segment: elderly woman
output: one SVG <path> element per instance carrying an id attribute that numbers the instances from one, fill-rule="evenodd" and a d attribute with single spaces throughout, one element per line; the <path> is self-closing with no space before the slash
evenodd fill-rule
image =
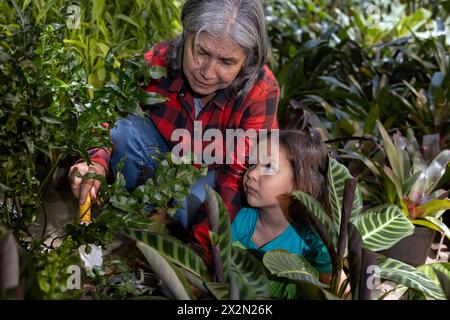
<path id="1" fill-rule="evenodd" d="M 102 149 L 90 150 L 92 165 L 82 162 L 75 164 L 71 169 L 71 173 L 75 168 L 82 174 L 90 172 L 106 176 L 109 166 L 115 175 L 119 160 L 126 156 L 122 172 L 125 178 L 127 188 L 132 189 L 144 182 L 155 169 L 156 164 L 150 154 L 156 150 L 169 151 L 173 148 L 172 133 L 177 129 L 185 129 L 193 135 L 195 121 L 200 121 L 202 130 L 219 129 L 225 137 L 225 129 L 268 129 L 277 128 L 276 116 L 279 91 L 276 79 L 267 66 L 267 40 L 264 15 L 260 0 L 187 0 L 182 9 L 183 34 L 172 42 L 156 44 L 145 56 L 148 67 L 159 66 L 167 68 L 168 75 L 160 79 L 154 79 L 146 90 L 156 92 L 168 98 L 167 102 L 144 107 L 145 119 L 132 115 L 118 121 L 110 133 L 113 145 L 112 154 Z M 205 199 L 204 184 L 212 186 L 221 196 L 232 219 L 241 207 L 242 177 L 246 168 L 245 163 L 233 163 L 210 165 L 207 176 L 197 181 L 190 190 L 191 194 L 183 203 L 184 208 L 179 210 L 175 216 L 185 228 L 191 229 L 194 224 L 199 223 L 193 235 L 203 245 L 207 243 L 208 233 L 207 225 L 199 221 L 198 210 Z M 70 174 L 73 193 L 83 204 L 88 193 L 94 199 L 101 183 L 96 180 L 82 180 Z"/>

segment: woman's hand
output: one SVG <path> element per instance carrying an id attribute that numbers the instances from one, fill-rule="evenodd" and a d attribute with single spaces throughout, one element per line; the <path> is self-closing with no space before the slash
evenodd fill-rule
<path id="1" fill-rule="evenodd" d="M 95 200 L 99 189 L 101 184 L 99 180 L 93 179 L 82 179 L 76 176 L 76 172 L 79 172 L 81 176 L 83 176 L 88 173 L 93 173 L 97 175 L 106 176 L 106 172 L 105 168 L 101 165 L 94 162 L 90 165 L 86 162 L 81 162 L 72 166 L 69 171 L 69 180 L 71 187 L 73 193 L 75 197 L 79 199 L 79 204 L 84 204 L 85 201 L 88 194 L 89 193 L 92 200 Z"/>

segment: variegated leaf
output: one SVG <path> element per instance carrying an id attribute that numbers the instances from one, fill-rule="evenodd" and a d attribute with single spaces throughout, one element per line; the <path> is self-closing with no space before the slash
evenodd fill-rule
<path id="1" fill-rule="evenodd" d="M 193 295 L 190 291 L 190 288 L 188 283 L 182 274 L 175 269 L 159 252 L 150 246 L 142 242 L 138 241 L 137 246 L 143 254 L 148 262 L 152 268 L 158 275 L 161 279 L 167 286 L 176 299 L 183 300 L 190 300 Z"/>
<path id="2" fill-rule="evenodd" d="M 282 277 L 297 281 L 306 282 L 321 287 L 327 288 L 327 285 L 319 281 L 318 277 L 319 275 L 318 271 L 313 267 L 309 263 L 304 257 L 290 253 L 285 250 L 272 250 L 265 253 L 263 259 L 263 263 L 269 270 L 273 274 L 277 275 L 278 277 Z"/>
<path id="3" fill-rule="evenodd" d="M 129 229 L 126 232 L 130 237 L 138 241 L 140 241 L 152 247 L 169 259 L 175 264 L 184 268 L 203 279 L 209 279 L 208 271 L 202 259 L 188 246 L 183 243 L 179 240 L 168 235 L 156 234 L 144 231 L 140 231 Z"/>
<path id="4" fill-rule="evenodd" d="M 440 287 L 425 273 L 414 267 L 402 262 L 388 258 L 379 264 L 379 276 L 384 279 L 390 280 L 405 286 L 422 292 L 429 297 L 440 300 L 445 300 L 445 297 Z"/>
<path id="5" fill-rule="evenodd" d="M 255 293 L 258 297 L 265 298 L 270 298 L 270 289 L 268 285 L 268 279 L 263 267 L 262 262 L 252 255 L 248 250 L 244 250 L 237 247 L 232 247 L 232 254 L 233 268 L 238 271 L 246 280 L 248 284 L 252 287 Z"/>
<path id="6" fill-rule="evenodd" d="M 304 207 L 308 210 L 310 214 L 314 215 L 326 228 L 331 237 L 331 239 L 336 249 L 338 241 L 338 227 L 332 220 L 325 211 L 319 202 L 312 197 L 307 194 L 300 191 L 296 191 L 291 194 L 296 197 Z"/>
<path id="7" fill-rule="evenodd" d="M 230 278 L 229 277 L 231 269 L 231 246 L 232 242 L 231 233 L 231 225 L 229 215 L 222 199 L 218 193 L 209 186 L 205 184 L 206 194 L 206 201 L 208 208 L 208 215 L 209 219 L 215 221 L 217 230 L 211 230 L 217 233 L 217 240 L 220 250 L 219 254 L 223 271 L 223 277 L 225 282 L 229 282 Z"/>
<path id="8" fill-rule="evenodd" d="M 353 178 L 346 167 L 338 162 L 337 160 L 330 158 L 329 164 L 328 175 L 328 179 L 329 197 L 331 205 L 333 216 L 333 220 L 336 225 L 336 229 L 339 230 L 340 226 L 342 207 L 345 184 L 345 180 Z M 361 213 L 362 207 L 362 200 L 361 191 L 359 187 L 357 187 L 353 204 L 351 216 L 350 220 L 352 220 Z"/>
<path id="9" fill-rule="evenodd" d="M 396 205 L 383 205 L 370 209 L 356 218 L 353 222 L 363 238 L 364 247 L 373 251 L 378 251 L 388 249 L 405 237 L 411 235 L 414 231 L 414 227 L 410 220 L 406 218 L 402 211 Z"/>

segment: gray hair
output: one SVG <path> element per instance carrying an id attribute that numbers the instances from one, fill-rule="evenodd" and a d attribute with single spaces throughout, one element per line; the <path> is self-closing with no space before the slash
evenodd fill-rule
<path id="1" fill-rule="evenodd" d="M 236 99 L 241 97 L 248 93 L 258 79 L 258 76 L 261 69 L 267 62 L 268 52 L 268 40 L 266 31 L 264 11 L 260 0 L 187 0 L 182 8 L 181 19 L 183 26 L 183 34 L 170 43 L 167 58 L 167 62 L 169 74 L 174 75 L 182 75 L 183 55 L 184 45 L 189 35 L 194 35 L 195 40 L 201 32 L 207 32 L 213 35 L 224 36 L 229 36 L 246 51 L 246 59 L 242 69 L 234 81 L 226 90 L 229 97 Z"/>

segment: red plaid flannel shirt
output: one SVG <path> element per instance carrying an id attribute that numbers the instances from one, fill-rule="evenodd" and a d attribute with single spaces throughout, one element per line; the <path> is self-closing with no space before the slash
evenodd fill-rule
<path id="1" fill-rule="evenodd" d="M 227 98 L 224 90 L 218 91 L 213 100 L 203 107 L 196 119 L 193 96 L 188 85 L 183 77 L 172 78 L 168 76 L 158 79 L 153 79 L 145 91 L 156 92 L 169 99 L 166 103 L 143 106 L 143 110 L 147 113 L 156 125 L 160 133 L 171 148 L 179 141 L 171 142 L 171 136 L 173 131 L 178 128 L 187 129 L 193 138 L 194 121 L 201 121 L 203 132 L 210 128 L 219 129 L 222 133 L 225 141 L 225 129 L 232 129 L 267 129 L 274 129 L 278 128 L 276 115 L 279 96 L 279 89 L 278 84 L 273 74 L 265 65 L 261 71 L 256 83 L 244 97 L 237 99 Z M 233 164 L 209 165 L 209 169 L 217 169 L 215 190 L 221 195 L 232 221 L 242 205 L 242 178 L 246 168 L 246 164 L 235 163 Z M 156 45 L 149 52 L 144 55 L 149 67 L 157 66 L 166 67 L 166 54 L 168 47 L 168 43 L 164 42 Z M 93 149 L 91 153 L 91 161 L 99 163 L 107 169 L 109 161 L 109 153 L 101 149 Z M 203 246 L 207 244 L 209 239 L 207 223 L 196 229 L 194 236 Z M 248 143 L 245 144 L 245 163 L 248 163 Z"/>

